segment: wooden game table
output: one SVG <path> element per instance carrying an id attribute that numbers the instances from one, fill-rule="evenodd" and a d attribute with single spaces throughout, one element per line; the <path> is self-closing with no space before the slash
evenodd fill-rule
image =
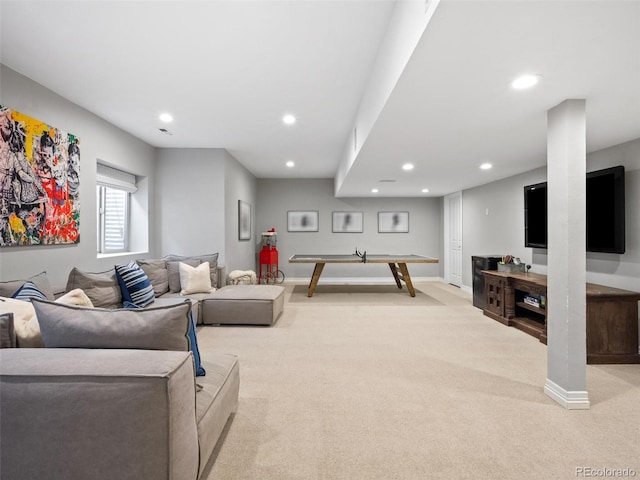
<path id="1" fill-rule="evenodd" d="M 312 297 L 314 293 L 322 272 L 327 263 L 353 264 L 380 263 L 384 263 L 388 264 L 398 287 L 402 289 L 402 281 L 406 284 L 409 294 L 415 298 L 415 290 L 412 283 L 407 264 L 412 263 L 438 263 L 438 259 L 414 254 L 403 255 L 385 254 L 370 254 L 357 252 L 354 254 L 294 254 L 289 259 L 289 263 L 315 263 L 315 267 L 308 288 L 308 297 Z"/>

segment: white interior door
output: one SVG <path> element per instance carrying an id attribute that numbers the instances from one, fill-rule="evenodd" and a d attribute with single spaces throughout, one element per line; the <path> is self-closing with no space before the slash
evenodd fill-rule
<path id="1" fill-rule="evenodd" d="M 447 196 L 446 195 L 444 204 L 445 212 L 445 280 L 449 283 L 459 287 L 462 287 L 462 195 L 460 191 Z"/>

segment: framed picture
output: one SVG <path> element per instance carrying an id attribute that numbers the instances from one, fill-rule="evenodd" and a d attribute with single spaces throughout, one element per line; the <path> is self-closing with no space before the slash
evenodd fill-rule
<path id="1" fill-rule="evenodd" d="M 333 212 L 332 219 L 332 232 L 337 233 L 363 233 L 363 212 Z"/>
<path id="2" fill-rule="evenodd" d="M 76 244 L 80 243 L 80 140 L 76 135 L 59 129 L 45 122 L 4 106 L 0 105 L 0 121 L 2 133 L 0 137 L 0 247 Z M 114 220 L 113 231 L 122 233 L 126 224 L 122 217 L 125 213 L 118 210 L 116 203 L 107 202 L 108 217 Z M 130 175 L 116 177 L 121 182 Z M 123 237 L 114 239 L 115 242 L 124 241 Z M 121 175 L 120 170 L 108 169 Z"/>
<path id="3" fill-rule="evenodd" d="M 317 232 L 319 224 L 319 215 L 318 211 L 289 211 L 287 214 L 287 228 L 289 232 Z"/>
<path id="4" fill-rule="evenodd" d="M 246 241 L 250 240 L 251 236 L 251 205 L 248 203 L 238 199 L 238 237 L 240 241 Z"/>
<path id="5" fill-rule="evenodd" d="M 409 233 L 409 212 L 404 212 L 378 212 L 378 233 Z"/>

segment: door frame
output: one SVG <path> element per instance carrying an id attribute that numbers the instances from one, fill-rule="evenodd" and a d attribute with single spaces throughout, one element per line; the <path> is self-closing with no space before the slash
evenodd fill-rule
<path id="1" fill-rule="evenodd" d="M 451 214 L 450 204 L 452 198 L 459 198 L 459 209 L 458 213 L 459 223 L 459 229 L 461 238 L 460 251 L 460 265 L 462 266 L 462 251 L 463 247 L 462 238 L 462 230 L 463 226 L 462 215 L 463 211 L 462 192 L 458 191 L 444 197 L 444 250 L 444 282 L 460 287 L 462 287 L 462 267 L 461 268 L 459 285 L 457 282 L 452 282 L 451 271 L 451 261 L 450 236 Z"/>

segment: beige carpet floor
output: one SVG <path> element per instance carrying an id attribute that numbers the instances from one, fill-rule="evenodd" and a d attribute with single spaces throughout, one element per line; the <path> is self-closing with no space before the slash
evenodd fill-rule
<path id="1" fill-rule="evenodd" d="M 202 356 L 213 350 L 239 354 L 241 383 L 239 409 L 227 426 L 204 476 L 207 480 L 256 479 L 581 479 L 578 469 L 616 469 L 631 468 L 640 478 L 640 365 L 588 365 L 587 378 L 591 409 L 586 411 L 567 411 L 543 393 L 546 371 L 546 347 L 532 337 L 494 321 L 472 306 L 470 296 L 454 287 L 437 282 L 415 284 L 420 293 L 413 299 L 404 291 L 354 286 L 320 286 L 312 299 L 306 298 L 306 286 L 286 285 L 285 311 L 273 327 L 203 327 L 197 332 Z"/>

